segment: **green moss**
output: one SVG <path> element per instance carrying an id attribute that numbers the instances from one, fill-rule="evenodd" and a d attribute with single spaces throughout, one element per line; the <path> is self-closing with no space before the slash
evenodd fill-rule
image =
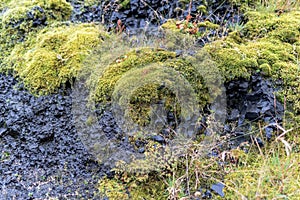
<path id="1" fill-rule="evenodd" d="M 224 176 L 220 173 L 221 167 L 216 161 L 216 159 L 204 157 L 206 155 L 199 153 L 203 151 L 199 144 L 191 141 L 185 141 L 184 144 L 186 148 L 182 149 L 177 152 L 167 146 L 165 147 L 156 142 L 148 141 L 146 146 L 145 159 L 133 160 L 131 163 L 119 162 L 115 168 L 115 176 L 111 179 L 105 178 L 99 181 L 99 187 L 100 193 L 104 194 L 112 199 L 116 198 L 135 199 L 176 199 L 192 197 L 195 192 L 200 188 L 210 187 L 211 184 L 216 182 L 209 177 L 213 177 L 218 179 Z M 187 192 L 187 184 L 189 184 L 189 192 Z M 180 158 L 175 156 L 180 153 Z M 188 164 L 188 172 L 187 169 L 187 162 Z M 112 188 L 109 191 L 108 187 Z M 192 152 L 198 152 L 195 154 Z"/>
<path id="2" fill-rule="evenodd" d="M 249 21 L 245 24 L 245 28 L 241 31 L 240 35 L 243 35 L 243 39 L 237 38 L 237 33 L 233 35 L 229 35 L 226 39 L 222 39 L 206 45 L 205 48 L 211 55 L 218 64 L 226 79 L 227 80 L 237 79 L 241 77 L 248 79 L 253 72 L 260 71 L 266 76 L 272 77 L 274 79 L 283 79 L 284 83 L 284 89 L 279 94 L 281 100 L 285 96 L 288 102 L 293 104 L 293 109 L 295 112 L 299 112 L 298 94 L 300 89 L 299 86 L 300 83 L 296 76 L 299 72 L 299 52 L 300 30 L 299 26 L 300 16 L 300 11 L 294 11 L 292 12 L 284 13 L 279 16 L 274 13 L 264 13 L 250 12 L 246 15 Z"/>
<path id="3" fill-rule="evenodd" d="M 106 102 L 111 100 L 112 93 L 117 82 L 122 76 L 124 74 L 131 69 L 139 66 L 143 66 L 150 63 L 156 62 L 160 62 L 164 61 L 169 58 L 173 58 L 176 56 L 174 52 L 169 52 L 161 50 L 156 50 L 152 51 L 151 49 L 146 49 L 140 50 L 130 52 L 122 57 L 124 59 L 118 59 L 105 70 L 103 74 L 99 79 L 98 86 L 95 93 L 97 102 Z"/>
<path id="4" fill-rule="evenodd" d="M 176 54 L 174 52 L 158 49 L 143 48 L 129 52 L 118 59 L 108 66 L 101 66 L 105 68 L 99 79 L 93 96 L 95 101 L 104 105 L 112 100 L 114 95 L 117 100 L 120 93 L 130 96 L 129 102 L 127 102 L 125 97 L 120 98 L 119 101 L 120 105 L 130 108 L 129 115 L 137 122 L 144 125 L 149 122 L 150 105 L 157 104 L 163 100 L 167 111 L 171 111 L 180 114 L 185 115 L 184 110 L 186 109 L 181 110 L 178 108 L 178 104 L 184 105 L 172 92 L 178 92 L 173 83 L 177 75 L 182 79 L 175 81 L 178 84 L 184 80 L 190 84 L 194 93 L 195 91 L 197 101 L 201 108 L 208 103 L 210 99 L 202 74 L 199 73 L 201 67 L 192 65 L 188 59 L 180 58 L 175 58 Z M 133 89 L 132 83 L 139 83 L 138 88 Z M 164 89 L 159 89 L 165 80 L 166 84 Z M 185 92 L 181 91 L 182 97 Z M 124 103 L 129 103 L 129 105 L 124 105 Z M 172 83 L 170 78 L 174 79 Z M 170 90 L 166 88 L 171 87 Z"/>
<path id="5" fill-rule="evenodd" d="M 167 22 L 166 22 L 160 26 L 164 29 L 169 30 L 170 30 L 178 32 L 180 32 L 180 30 L 176 24 L 176 20 L 172 19 L 168 19 Z"/>
<path id="6" fill-rule="evenodd" d="M 42 0 L 36 0 L 32 1 L 26 0 L 16 1 L 13 0 L 9 1 L 5 1 L 2 7 L 5 8 L 3 12 L 0 16 L 0 48 L 1 52 L 3 52 L 0 56 L 0 65 L 3 58 L 8 56 L 12 50 L 14 46 L 18 43 L 23 42 L 27 39 L 29 35 L 43 28 L 48 24 L 58 21 L 68 20 L 72 12 L 72 8 L 70 4 L 64 0 L 52 0 L 48 1 Z M 39 23 L 35 22 L 39 21 Z"/>
<path id="7" fill-rule="evenodd" d="M 130 0 L 124 0 L 119 3 L 120 7 L 126 9 L 130 7 Z"/>
<path id="8" fill-rule="evenodd" d="M 137 175 L 123 174 L 122 178 L 121 176 L 122 181 L 118 180 L 118 178 L 111 179 L 105 178 L 99 181 L 99 190 L 103 197 L 107 197 L 110 199 L 122 199 L 126 200 L 133 199 L 137 199 L 162 200 L 167 198 L 166 186 L 165 186 L 163 181 L 158 179 L 155 175 Z"/>
<path id="9" fill-rule="evenodd" d="M 88 53 L 102 41 L 101 36 L 105 34 L 96 26 L 91 24 L 82 24 L 78 25 L 59 25 L 59 27 L 52 27 L 44 29 L 37 34 L 36 38 L 32 38 L 24 43 L 16 45 L 10 56 L 5 58 L 4 62 L 6 66 L 15 71 L 18 76 L 22 79 L 29 90 L 34 93 L 43 94 L 54 92 L 59 87 L 74 77 L 76 77 L 77 72 L 81 68 L 83 59 L 85 58 Z"/>
<path id="10" fill-rule="evenodd" d="M 263 75 L 270 76 L 271 74 L 271 67 L 268 63 L 264 63 L 260 65 L 259 64 L 259 69 L 260 69 Z"/>
<path id="11" fill-rule="evenodd" d="M 261 37 L 268 38 L 279 39 L 280 41 L 288 43 L 293 43 L 299 40 L 300 33 L 299 32 L 300 24 L 299 26 L 300 15 L 300 11 L 287 12 L 282 14 L 279 17 L 276 13 L 262 12 L 256 12 L 252 11 L 245 14 L 248 21 L 244 28 L 243 33 L 245 35 L 250 39 L 263 38 Z"/>
<path id="12" fill-rule="evenodd" d="M 94 0 L 84 0 L 84 6 L 91 7 L 89 6 L 97 5 L 102 2 L 104 1 Z"/>
<path id="13" fill-rule="evenodd" d="M 205 22 L 201 22 L 197 24 L 199 28 L 200 27 L 204 27 L 210 29 L 217 29 L 221 26 L 220 25 L 212 23 L 213 22 L 207 21 L 203 21 Z"/>
<path id="14" fill-rule="evenodd" d="M 281 89 L 276 95 L 278 100 L 285 104 L 287 110 L 284 121 L 285 128 L 298 128 L 300 110 L 299 95 L 300 90 L 299 69 L 299 52 L 300 30 L 299 26 L 300 16 L 300 11 L 293 11 L 280 14 L 265 12 L 255 12 L 251 11 L 246 14 L 248 21 L 242 30 L 229 35 L 226 39 L 221 39 L 209 44 L 204 47 L 211 55 L 216 62 L 223 73 L 227 81 L 241 78 L 248 78 L 254 73 L 259 72 L 264 76 L 277 80 L 283 80 L 283 85 Z M 257 152 L 247 154 L 243 164 L 233 168 L 232 171 L 225 176 L 226 192 L 225 194 L 227 199 L 242 199 L 244 195 L 247 199 L 271 199 L 278 198 L 295 199 L 299 198 L 298 192 L 299 184 L 299 169 L 298 165 L 290 164 L 299 162 L 299 153 L 294 153 L 290 156 L 282 155 L 276 156 L 277 148 L 268 146 L 263 149 L 272 149 L 265 155 L 257 155 Z M 298 135 L 299 131 L 295 131 L 287 136 L 288 140 L 295 148 L 299 148 L 299 139 Z M 279 149 L 285 149 L 282 144 Z"/>
<path id="15" fill-rule="evenodd" d="M 207 7 L 205 5 L 201 5 L 197 7 L 197 11 L 200 13 L 205 14 L 207 14 Z"/>

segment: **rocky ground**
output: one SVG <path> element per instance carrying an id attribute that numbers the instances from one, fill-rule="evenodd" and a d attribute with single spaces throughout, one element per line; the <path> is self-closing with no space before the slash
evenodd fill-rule
<path id="1" fill-rule="evenodd" d="M 76 199 L 81 198 L 88 199 L 97 197 L 97 191 L 95 187 L 100 177 L 109 172 L 95 162 L 92 156 L 88 153 L 79 139 L 72 123 L 70 90 L 47 96 L 35 97 L 27 92 L 12 76 L 0 74 L 0 103 L 1 113 L 0 122 L 1 126 L 0 131 L 0 151 L 2 152 L 0 160 L 1 188 L 1 195 L 0 199 L 42 199 L 54 197 L 62 199 Z"/>
<path id="2" fill-rule="evenodd" d="M 52 198 L 65 199 L 99 199 L 100 195 L 97 190 L 96 185 L 99 179 L 104 175 L 110 175 L 110 169 L 98 164 L 85 148 L 79 138 L 72 120 L 72 108 L 71 89 L 61 90 L 58 94 L 36 97 L 32 95 L 15 79 L 10 75 L 0 74 L 0 150 L 1 154 L 0 161 L 0 187 L 1 194 L 0 199 L 48 199 Z M 175 9 L 181 4 L 177 1 L 153 1 L 130 1 L 129 9 L 118 7 L 115 1 L 105 2 L 99 5 L 85 6 L 75 1 L 71 2 L 75 9 L 71 19 L 75 22 L 86 22 L 97 21 L 104 22 L 110 30 L 115 28 L 119 18 L 126 27 L 126 33 L 134 34 L 148 27 L 148 31 L 155 32 L 158 26 L 170 18 L 177 17 L 182 20 L 187 14 L 189 8 L 187 3 L 185 9 L 179 11 Z M 267 80 L 263 80 L 258 74 L 253 76 L 250 81 L 242 80 L 234 81 L 226 84 L 228 100 L 229 111 L 224 133 L 234 136 L 241 136 L 251 128 L 245 125 L 245 120 L 252 121 L 262 119 L 267 122 L 280 122 L 283 111 L 283 106 L 277 102 L 274 107 L 274 84 Z M 212 22 L 222 24 L 224 20 L 223 16 L 234 21 L 240 19 L 241 15 L 237 15 L 228 5 L 217 6 L 213 3 L 207 15 L 211 18 Z M 109 126 L 116 127 L 110 121 L 110 117 L 106 116 L 98 121 L 105 127 Z M 194 3 L 191 7 L 191 13 L 196 17 L 198 3 Z M 271 137 L 273 128 L 266 130 L 267 137 Z M 243 140 L 250 139 L 243 136 Z"/>

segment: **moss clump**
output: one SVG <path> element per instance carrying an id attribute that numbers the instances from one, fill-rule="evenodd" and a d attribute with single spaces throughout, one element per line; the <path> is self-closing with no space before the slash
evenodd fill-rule
<path id="1" fill-rule="evenodd" d="M 205 14 L 207 14 L 207 7 L 205 5 L 201 5 L 197 7 L 197 11 L 200 13 Z"/>
<path id="2" fill-rule="evenodd" d="M 122 57 L 123 58 L 118 59 L 108 67 L 106 69 L 100 78 L 99 77 L 98 85 L 95 92 L 95 100 L 98 102 L 107 102 L 111 100 L 112 93 L 116 84 L 118 80 L 120 80 L 123 75 L 130 70 L 137 67 L 144 66 L 147 64 L 155 62 L 162 62 L 170 58 L 175 58 L 176 54 L 174 52 L 170 52 L 162 50 L 142 49 L 144 50 L 139 50 L 130 52 Z"/>
<path id="3" fill-rule="evenodd" d="M 101 30 L 100 27 L 90 24 L 81 24 L 79 25 L 60 25 L 56 28 L 55 26 L 44 29 L 37 34 L 36 38 L 32 38 L 24 43 L 16 45 L 10 56 L 4 60 L 5 65 L 16 72 L 16 73 L 24 82 L 26 86 L 31 92 L 41 94 L 46 94 L 54 91 L 63 84 L 75 77 L 78 71 L 82 67 L 82 62 L 88 53 L 102 41 L 101 37 L 105 35 Z"/>
<path id="4" fill-rule="evenodd" d="M 173 19 L 168 19 L 166 23 L 165 21 L 165 23 L 161 25 L 162 28 L 168 30 L 179 32 L 180 32 L 180 30 L 177 24 L 176 25 L 177 21 Z"/>
<path id="5" fill-rule="evenodd" d="M 245 14 L 248 21 L 243 29 L 243 33 L 247 38 L 251 39 L 264 38 L 268 38 L 277 39 L 283 42 L 292 44 L 298 41 L 300 35 L 299 30 L 300 26 L 299 23 L 300 15 L 300 11 L 296 11 L 288 12 L 284 13 L 279 16 L 275 13 L 263 12 L 256 12 L 252 11 Z"/>
<path id="6" fill-rule="evenodd" d="M 160 200 L 167 199 L 167 194 L 166 190 L 167 188 L 163 181 L 158 179 L 158 177 L 154 174 L 146 174 L 142 175 L 134 174 L 124 174 L 118 177 L 117 175 L 114 179 L 103 178 L 105 179 L 100 180 L 99 185 L 99 190 L 103 197 L 107 197 L 110 199 L 122 199 L 126 200 L 135 199 L 139 199 Z"/>
<path id="7" fill-rule="evenodd" d="M 300 30 L 299 26 L 300 16 L 300 11 L 292 11 L 294 12 L 284 13 L 279 16 L 275 13 L 266 13 L 250 12 L 246 14 L 248 21 L 245 25 L 244 29 L 239 33 L 231 34 L 225 39 L 219 40 L 205 46 L 206 49 L 217 63 L 227 80 L 233 80 L 241 77 L 245 78 L 249 78 L 252 73 L 258 70 L 267 76 L 277 79 L 283 79 L 284 83 L 284 90 L 281 91 L 279 96 L 285 96 L 288 102 L 292 104 L 295 112 L 299 112 L 300 110 L 298 96 L 300 89 L 300 81 L 296 77 L 299 72 L 299 58 Z"/>
<path id="8" fill-rule="evenodd" d="M 100 76 L 93 96 L 95 101 L 104 105 L 111 102 L 112 98 L 117 97 L 113 100 L 117 100 L 121 93 L 127 97 L 122 96 L 118 101 L 122 106 L 130 108 L 130 116 L 141 125 L 147 124 L 149 120 L 150 105 L 157 104 L 161 101 L 164 101 L 164 104 L 167 111 L 175 112 L 179 115 L 180 111 L 183 111 L 183 116 L 185 108 L 181 110 L 178 107 L 178 103 L 182 105 L 187 104 L 187 102 L 180 101 L 173 92 L 178 92 L 175 85 L 174 81 L 178 84 L 188 82 L 191 86 L 192 91 L 196 94 L 195 98 L 200 107 L 201 108 L 209 102 L 210 98 L 202 76 L 200 66 L 195 66 L 186 58 L 176 58 L 175 52 L 168 51 L 160 49 L 142 48 L 141 49 L 133 50 L 122 56 L 111 64 L 107 66 L 101 66 L 106 68 L 105 69 Z M 182 97 L 187 96 L 183 91 L 179 91 Z M 123 100 L 130 97 L 127 102 Z M 136 86 L 131 85 L 135 83 Z M 175 79 L 179 76 L 178 80 Z M 193 94 L 187 94 L 190 96 Z"/>
<path id="9" fill-rule="evenodd" d="M 101 1 L 95 0 L 84 0 L 84 6 L 91 7 L 89 6 L 98 5 L 100 2 L 101 4 Z"/>
<path id="10" fill-rule="evenodd" d="M 12 0 L 10 1 L 4 1 L 0 8 L 2 10 L 2 14 L 0 16 L 0 49 L 2 53 L 0 56 L 0 60 L 9 55 L 14 46 L 18 43 L 26 40 L 31 32 L 37 31 L 51 23 L 58 21 L 68 20 L 70 16 L 72 11 L 72 7 L 69 3 L 64 0 L 51 0 L 47 1 L 43 0 L 36 0 L 32 1 L 26 0 L 16 1 Z"/>
<path id="11" fill-rule="evenodd" d="M 205 22 L 200 22 L 196 25 L 199 27 L 203 27 L 209 29 L 217 29 L 221 26 L 220 25 L 212 23 L 213 22 L 207 21 L 203 21 Z"/>

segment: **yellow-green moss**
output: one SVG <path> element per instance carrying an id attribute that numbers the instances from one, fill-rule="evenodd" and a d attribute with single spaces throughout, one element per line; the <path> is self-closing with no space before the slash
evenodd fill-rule
<path id="1" fill-rule="evenodd" d="M 152 49 L 145 49 L 129 52 L 120 59 L 117 60 L 108 67 L 106 69 L 101 77 L 99 77 L 98 86 L 95 93 L 96 98 L 95 100 L 99 102 L 106 102 L 111 100 L 111 96 L 115 86 L 117 82 L 122 76 L 124 74 L 131 69 L 143 66 L 150 63 L 157 62 L 163 62 L 169 58 L 173 58 L 177 55 L 173 52 L 170 52 L 158 49 L 153 51 Z"/>
<path id="2" fill-rule="evenodd" d="M 102 38 L 105 34 L 100 27 L 91 24 L 69 25 L 62 25 L 62 24 L 57 27 L 54 26 L 49 28 L 44 29 L 37 34 L 36 37 L 31 39 L 24 43 L 16 45 L 10 56 L 5 59 L 4 64 L 11 69 L 15 71 L 18 76 L 23 80 L 26 86 L 32 93 L 45 94 L 53 92 L 59 87 L 74 77 L 76 77 L 77 72 L 82 67 L 82 62 L 88 53 L 92 51 L 94 47 L 95 47 L 102 42 Z"/>
<path id="3" fill-rule="evenodd" d="M 22 0 L 20 1 L 10 1 L 7 5 L 7 10 L 3 14 L 1 18 L 1 22 L 3 27 L 11 34 L 15 34 L 20 31 L 24 30 L 24 33 L 28 33 L 31 29 L 35 29 L 30 18 L 28 18 L 29 13 L 37 19 L 45 16 L 48 23 L 52 20 L 57 21 L 65 20 L 69 19 L 72 11 L 72 7 L 69 3 L 64 0 L 51 0 L 47 1 L 39 0 L 30 1 L 26 0 Z"/>
<path id="4" fill-rule="evenodd" d="M 122 0 L 119 4 L 120 7 L 126 9 L 130 7 L 130 0 Z"/>
<path id="5" fill-rule="evenodd" d="M 167 199 L 168 194 L 165 186 L 163 181 L 158 179 L 155 175 L 148 175 L 140 176 L 136 175 L 124 174 L 121 181 L 116 178 L 112 179 L 105 178 L 100 180 L 99 185 L 99 190 L 103 197 L 107 197 L 110 199 L 121 199 L 128 200 L 133 199 L 140 200 L 144 199 L 155 200 L 160 200 Z"/>
<path id="6" fill-rule="evenodd" d="M 205 5 L 201 5 L 197 7 L 197 11 L 200 13 L 205 14 L 207 14 L 207 7 Z"/>
<path id="7" fill-rule="evenodd" d="M 160 69 L 171 69 L 177 72 L 174 76 L 178 76 L 190 83 L 192 88 L 196 95 L 197 101 L 201 108 L 208 103 L 210 99 L 206 85 L 202 76 L 199 72 L 201 67 L 192 65 L 187 58 L 175 58 L 176 54 L 173 52 L 160 49 L 143 48 L 129 52 L 118 59 L 108 66 L 101 66 L 106 68 L 105 69 L 99 79 L 93 96 L 95 101 L 104 105 L 112 100 L 113 91 L 121 91 L 130 97 L 129 105 L 122 105 L 125 106 L 129 106 L 129 111 L 133 119 L 140 124 L 146 125 L 149 120 L 150 105 L 155 104 L 162 100 L 164 100 L 166 110 L 174 112 L 179 115 L 181 111 L 178 106 L 176 95 L 166 88 L 162 89 L 158 89 L 163 84 L 163 81 L 168 81 L 170 74 L 165 75 L 166 72 L 162 72 Z M 132 82 L 136 82 L 140 84 L 136 91 L 130 91 L 129 87 L 126 92 L 126 86 Z M 151 79 L 151 83 L 142 83 L 144 82 L 138 79 L 141 77 L 145 80 Z M 123 77 L 129 70 L 132 74 L 128 79 Z M 124 82 L 116 88 L 116 85 L 121 78 Z"/>
<path id="8" fill-rule="evenodd" d="M 29 35 L 43 28 L 48 24 L 58 21 L 68 20 L 71 14 L 72 10 L 72 5 L 64 0 L 48 0 L 50 1 L 42 0 L 13 0 L 9 1 L 2 1 L 1 3 L 0 12 L 3 8 L 2 14 L 0 16 L 0 48 L 1 52 L 0 59 L 0 65 L 3 58 L 7 57 L 17 43 L 23 42 L 27 39 Z"/>
<path id="9" fill-rule="evenodd" d="M 87 7 L 91 6 L 96 5 L 103 2 L 104 1 L 94 0 L 84 0 L 84 6 L 88 6 Z"/>
<path id="10" fill-rule="evenodd" d="M 299 32 L 300 24 L 299 26 L 300 15 L 300 11 L 296 11 L 288 12 L 284 13 L 279 16 L 275 13 L 263 12 L 258 12 L 252 11 L 245 14 L 248 21 L 243 30 L 243 34 L 250 39 L 265 38 L 272 38 L 277 39 L 283 42 L 292 44 L 299 40 L 300 33 Z"/>
<path id="11" fill-rule="evenodd" d="M 199 22 L 198 25 L 197 23 L 198 27 L 204 27 L 210 29 L 217 29 L 221 26 L 220 25 L 212 23 L 213 22 L 207 21 L 203 21 L 205 22 Z"/>
<path id="12" fill-rule="evenodd" d="M 229 35 L 226 39 L 222 39 L 206 45 L 205 48 L 217 63 L 227 80 L 233 80 L 241 77 L 245 78 L 249 78 L 252 73 L 258 70 L 262 72 L 263 75 L 271 77 L 275 79 L 283 79 L 285 88 L 280 93 L 281 96 L 286 96 L 288 102 L 293 104 L 293 107 L 296 112 L 300 112 L 299 101 L 300 82 L 297 77 L 299 72 L 299 52 L 300 30 L 299 26 L 300 16 L 300 11 L 292 11 L 294 12 L 284 13 L 279 16 L 275 13 L 266 13 L 250 12 L 246 15 L 249 21 L 245 24 L 245 28 L 239 34 L 243 36 L 242 40 L 237 34 Z"/>
<path id="13" fill-rule="evenodd" d="M 180 30 L 176 24 L 176 20 L 172 19 L 168 19 L 167 22 L 166 22 L 160 26 L 164 29 L 175 31 L 180 32 Z"/>
<path id="14" fill-rule="evenodd" d="M 218 40 L 209 44 L 204 47 L 211 55 L 218 65 L 225 77 L 227 81 L 241 78 L 249 78 L 254 72 L 259 72 L 264 76 L 283 81 L 283 86 L 277 94 L 279 100 L 286 105 L 287 109 L 292 111 L 285 115 L 284 126 L 297 129 L 299 121 L 300 107 L 300 97 L 299 99 L 300 88 L 299 71 L 300 73 L 299 57 L 300 53 L 299 49 L 300 45 L 300 11 L 285 12 L 280 14 L 267 12 L 257 12 L 251 11 L 246 14 L 248 21 L 240 32 L 231 33 L 227 38 Z M 226 199 L 241 199 L 243 195 L 249 199 L 272 199 L 276 198 L 295 199 L 299 199 L 299 166 L 291 163 L 299 163 L 299 153 L 294 153 L 290 156 L 283 155 L 277 156 L 275 152 L 277 152 L 276 148 L 268 146 L 264 148 L 275 151 L 268 155 L 247 154 L 247 159 L 244 159 L 244 164 L 235 168 L 225 177 L 226 188 L 225 195 Z M 300 131 L 296 131 L 287 137 L 288 142 L 298 148 L 299 144 L 299 139 L 297 135 Z M 280 149 L 284 149 L 283 144 Z"/>

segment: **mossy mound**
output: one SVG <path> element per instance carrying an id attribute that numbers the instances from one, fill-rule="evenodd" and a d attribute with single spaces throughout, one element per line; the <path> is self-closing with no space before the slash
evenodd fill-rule
<path id="1" fill-rule="evenodd" d="M 43 29 L 36 36 L 31 38 L 24 43 L 18 44 L 15 47 L 10 56 L 3 60 L 6 67 L 16 72 L 16 75 L 22 79 L 26 87 L 32 92 L 36 94 L 47 94 L 53 92 L 63 84 L 75 77 L 78 71 L 82 67 L 82 62 L 85 58 L 97 45 L 101 43 L 105 34 L 101 29 L 101 27 L 91 24 L 67 25 L 60 24 L 55 26 Z"/>
<path id="2" fill-rule="evenodd" d="M 5 0 L 1 2 L 0 11 L 1 12 L 0 19 L 0 48 L 1 52 L 0 59 L 0 63 L 3 58 L 9 55 L 15 44 L 25 41 L 28 37 L 29 33 L 34 32 L 54 22 L 68 20 L 72 12 L 72 8 L 71 4 L 64 0 L 35 0 L 31 1 L 27 0 L 16 0 L 5 1 Z"/>
<path id="3" fill-rule="evenodd" d="M 280 15 L 273 13 L 249 12 L 246 15 L 248 21 L 241 32 L 233 32 L 225 39 L 216 41 L 205 46 L 205 48 L 211 55 L 216 62 L 227 80 L 231 80 L 241 78 L 249 78 L 252 73 L 259 71 L 265 76 L 274 78 L 276 80 L 283 79 L 284 87 L 279 96 L 282 101 L 284 96 L 297 114 L 300 110 L 299 100 L 300 82 L 298 78 L 299 70 L 300 38 L 300 27 L 299 23 L 300 19 L 300 11 L 291 11 L 293 12 L 283 13 Z"/>
<path id="4" fill-rule="evenodd" d="M 210 100 L 207 87 L 201 74 L 202 66 L 200 60 L 198 65 L 193 65 L 188 58 L 181 57 L 177 57 L 175 52 L 165 50 L 157 48 L 137 48 L 139 49 L 132 50 L 117 59 L 107 66 L 101 66 L 105 68 L 98 79 L 97 85 L 92 95 L 94 101 L 104 106 L 112 101 L 113 97 L 117 98 L 120 93 L 125 94 L 126 97 L 120 97 L 120 105 L 128 106 L 130 114 L 129 114 L 138 124 L 143 125 L 149 123 L 150 105 L 157 104 L 163 100 L 167 111 L 173 112 L 178 116 L 184 109 L 179 109 L 179 104 L 183 105 L 185 102 L 178 100 L 178 96 L 172 90 L 176 76 L 180 77 L 177 82 L 178 84 L 184 80 L 191 85 L 193 93 L 196 94 L 195 99 L 202 109 Z M 128 97 L 130 97 L 127 105 L 125 105 L 121 102 Z M 132 83 L 136 83 L 137 87 L 132 87 Z M 170 78 L 174 80 L 173 83 L 167 84 L 172 81 Z M 182 91 L 180 96 L 184 96 L 183 91 Z M 167 87 L 171 85 L 171 89 Z M 191 96 L 193 94 L 187 94 Z"/>

